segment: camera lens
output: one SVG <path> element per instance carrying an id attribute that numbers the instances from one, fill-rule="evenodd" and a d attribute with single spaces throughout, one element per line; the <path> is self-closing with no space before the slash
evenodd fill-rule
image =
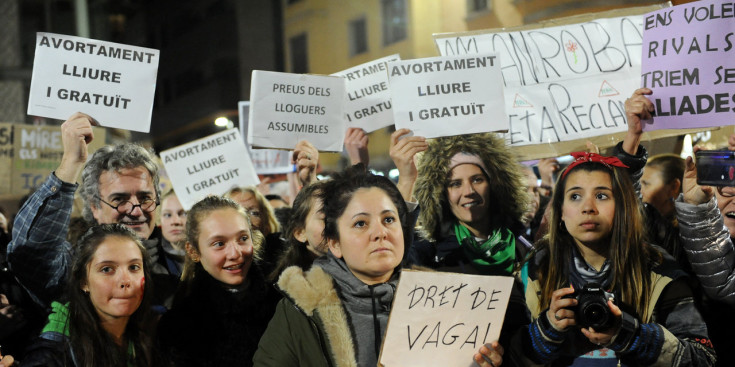
<path id="1" fill-rule="evenodd" d="M 607 321 L 609 316 L 608 312 L 607 305 L 603 305 L 599 303 L 590 303 L 582 310 L 582 314 L 584 318 L 584 323 L 594 328 L 598 328 L 607 324 Z"/>

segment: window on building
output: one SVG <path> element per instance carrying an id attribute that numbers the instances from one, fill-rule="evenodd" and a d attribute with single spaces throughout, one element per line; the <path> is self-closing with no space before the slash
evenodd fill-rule
<path id="1" fill-rule="evenodd" d="M 398 42 L 407 38 L 407 9 L 406 0 L 381 0 L 383 32 L 383 45 L 389 45 L 393 43 Z"/>
<path id="2" fill-rule="evenodd" d="M 308 71 L 307 36 L 306 32 L 301 34 L 290 38 L 289 43 L 290 54 L 291 64 L 291 73 L 307 73 Z"/>
<path id="3" fill-rule="evenodd" d="M 368 51 L 367 34 L 367 25 L 365 17 L 350 21 L 349 26 L 349 48 L 350 56 L 354 56 Z"/>
<path id="4" fill-rule="evenodd" d="M 476 12 L 488 10 L 488 0 L 468 0 L 469 2 L 468 6 L 469 12 Z"/>

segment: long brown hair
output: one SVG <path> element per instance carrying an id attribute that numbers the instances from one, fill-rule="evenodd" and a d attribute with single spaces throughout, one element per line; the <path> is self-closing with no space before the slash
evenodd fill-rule
<path id="1" fill-rule="evenodd" d="M 572 247 L 576 245 L 574 239 L 569 233 L 561 219 L 565 195 L 565 188 L 569 173 L 583 170 L 587 172 L 600 171 L 610 175 L 615 206 L 613 224 L 610 236 L 608 259 L 611 263 L 612 279 L 611 288 L 619 292 L 622 302 L 633 307 L 643 320 L 648 318 L 647 312 L 652 289 L 650 269 L 653 264 L 661 261 L 661 254 L 646 243 L 646 232 L 643 213 L 628 173 L 619 168 L 609 167 L 600 163 L 585 163 L 576 166 L 557 182 L 552 198 L 549 231 L 543 242 L 548 248 L 548 255 L 540 267 L 538 274 L 541 291 L 539 306 L 542 310 L 550 305 L 551 295 L 555 290 L 568 286 L 568 270 L 573 259 Z"/>
<path id="2" fill-rule="evenodd" d="M 134 231 L 120 223 L 98 225 L 91 227 L 79 240 L 76 246 L 67 292 L 69 303 L 69 334 L 71 349 L 79 366 L 89 367 L 100 366 L 149 366 L 153 364 L 153 348 L 149 327 L 153 318 L 152 312 L 149 306 L 153 290 L 151 281 L 143 289 L 143 299 L 139 307 L 131 316 L 127 324 L 124 335 L 126 341 L 132 344 L 135 352 L 132 356 L 128 354 L 128 344 L 121 346 L 117 345 L 111 336 L 102 326 L 97 312 L 88 295 L 82 289 L 82 285 L 88 282 L 87 266 L 91 261 L 100 245 L 110 238 L 115 237 L 131 241 L 136 244 L 144 260 L 143 269 L 145 278 L 150 279 L 150 266 L 145 248 Z"/>

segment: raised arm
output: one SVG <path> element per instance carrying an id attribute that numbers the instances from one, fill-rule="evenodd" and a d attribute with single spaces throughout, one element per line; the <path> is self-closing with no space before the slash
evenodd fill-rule
<path id="1" fill-rule="evenodd" d="M 725 225 L 723 216 L 714 197 L 715 188 L 708 186 L 701 186 L 696 183 L 697 172 L 696 165 L 692 158 L 688 156 L 682 186 L 684 191 L 675 202 L 681 242 L 694 272 L 697 276 L 706 294 L 713 298 L 735 305 L 735 252 L 730 232 Z"/>
<path id="2" fill-rule="evenodd" d="M 369 154 L 368 149 L 369 137 L 367 133 L 361 128 L 352 127 L 347 129 L 344 141 L 345 149 L 350 159 L 351 165 L 362 163 L 367 167 L 369 163 Z"/>
<path id="3" fill-rule="evenodd" d="M 428 147 L 425 137 L 411 136 L 404 136 L 411 132 L 407 129 L 400 129 L 391 134 L 390 155 L 399 172 L 399 178 L 397 186 L 405 201 L 412 202 L 413 191 L 413 187 L 418 175 L 414 160 L 415 154 L 425 151 Z"/>
<path id="4" fill-rule="evenodd" d="M 61 164 L 27 200 L 16 216 L 13 229 L 13 239 L 8 248 L 8 261 L 11 268 L 25 288 L 29 291 L 36 302 L 45 307 L 61 295 L 65 284 L 71 257 L 71 246 L 66 240 L 74 199 L 74 193 L 77 187 L 76 180 L 87 158 L 87 144 L 93 140 L 92 128 L 94 121 L 90 116 L 77 112 L 61 125 L 63 147 L 64 151 Z"/>

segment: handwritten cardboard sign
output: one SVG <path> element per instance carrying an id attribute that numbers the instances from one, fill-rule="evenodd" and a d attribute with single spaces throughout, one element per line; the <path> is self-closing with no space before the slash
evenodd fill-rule
<path id="1" fill-rule="evenodd" d="M 735 45 L 735 5 L 732 1 L 710 0 L 685 4 L 649 13 L 644 16 L 642 73 L 640 85 L 653 89 L 654 93 L 649 97 L 657 109 L 652 125 L 644 125 L 645 129 L 691 128 L 731 125 L 735 120 Z"/>
<path id="2" fill-rule="evenodd" d="M 295 168 L 291 161 L 291 153 L 287 151 L 274 149 L 252 149 L 248 144 L 248 151 L 251 157 L 255 170 L 257 174 L 278 174 L 294 172 Z M 242 101 L 238 103 L 240 131 L 244 141 L 247 141 L 250 101 Z"/>
<path id="3" fill-rule="evenodd" d="M 341 152 L 346 129 L 344 119 L 345 80 L 340 77 L 283 73 L 254 70 L 252 74 L 251 105 L 248 132 L 248 142 L 254 147 L 285 149 L 292 149 L 301 140 L 307 140 L 321 151 Z"/>
<path id="4" fill-rule="evenodd" d="M 36 47 L 28 108 L 28 114 L 64 120 L 79 111 L 87 113 L 104 126 L 143 132 L 149 132 L 159 58 L 159 50 L 58 34 L 38 32 L 36 39 Z"/>
<path id="5" fill-rule="evenodd" d="M 360 127 L 368 133 L 393 124 L 393 116 L 391 94 L 389 87 L 387 68 L 387 62 L 400 60 L 399 54 L 394 54 L 332 74 L 346 78 L 347 98 L 345 106 L 345 111 L 348 127 Z"/>
<path id="6" fill-rule="evenodd" d="M 508 125 L 503 103 L 502 81 L 500 63 L 495 55 L 473 55 L 467 56 L 434 57 L 400 61 L 388 62 L 388 75 L 393 96 L 395 125 L 397 129 L 408 128 L 416 135 L 428 138 L 484 132 L 507 130 Z"/>
<path id="7" fill-rule="evenodd" d="M 465 367 L 475 365 L 472 357 L 483 344 L 498 340 L 514 279 L 512 277 L 471 275 L 451 273 L 410 271 L 404 270 L 398 286 L 383 343 L 380 358 L 380 365 L 388 367 L 434 366 Z"/>
<path id="8" fill-rule="evenodd" d="M 643 18 L 639 15 L 597 19 L 582 23 L 528 30 L 492 32 L 455 37 L 436 37 L 435 41 L 442 55 L 471 55 L 495 52 L 499 54 L 505 86 L 505 105 L 510 126 L 506 138 L 511 145 L 546 144 L 624 131 L 627 127 L 624 110 L 624 101 L 637 88 L 640 71 L 640 51 Z"/>
<path id="9" fill-rule="evenodd" d="M 255 185 L 260 182 L 254 169 L 239 130 L 235 128 L 226 130 L 161 152 L 161 158 L 178 197 L 185 210 L 189 210 L 195 203 L 210 194 L 222 195 L 235 186 L 246 186 Z"/>

